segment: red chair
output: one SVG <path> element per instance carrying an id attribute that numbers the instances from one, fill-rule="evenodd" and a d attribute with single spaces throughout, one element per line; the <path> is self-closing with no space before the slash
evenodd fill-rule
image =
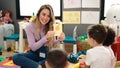
<path id="1" fill-rule="evenodd" d="M 118 37 L 112 45 L 111 47 L 117 59 L 117 61 L 120 61 L 120 37 Z"/>

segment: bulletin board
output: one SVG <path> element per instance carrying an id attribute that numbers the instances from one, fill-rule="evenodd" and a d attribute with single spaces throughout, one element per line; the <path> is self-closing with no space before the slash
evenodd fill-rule
<path id="1" fill-rule="evenodd" d="M 63 10 L 63 24 L 96 24 L 100 23 L 100 10 L 101 0 L 63 0 L 63 4 L 64 2 L 63 7 L 64 5 Z"/>

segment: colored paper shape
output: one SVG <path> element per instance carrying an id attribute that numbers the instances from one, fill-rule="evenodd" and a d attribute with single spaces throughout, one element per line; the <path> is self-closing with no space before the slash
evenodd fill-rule
<path id="1" fill-rule="evenodd" d="M 54 26 L 55 36 L 60 36 L 60 35 L 62 32 L 62 23 L 56 23 L 58 24 L 54 24 Z"/>

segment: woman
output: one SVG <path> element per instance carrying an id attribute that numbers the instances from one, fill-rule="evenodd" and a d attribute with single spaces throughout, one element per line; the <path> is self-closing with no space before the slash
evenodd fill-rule
<path id="1" fill-rule="evenodd" d="M 34 18 L 33 22 L 28 25 L 25 30 L 27 35 L 28 42 L 30 46 L 30 52 L 27 53 L 17 54 L 13 56 L 13 62 L 17 65 L 21 66 L 23 68 L 44 68 L 45 66 L 46 57 L 49 49 L 53 47 L 54 45 L 63 40 L 64 40 L 65 36 L 64 33 L 61 33 L 61 34 L 57 40 L 54 40 L 54 34 L 55 32 L 53 30 L 53 25 L 55 22 L 55 18 L 52 7 L 49 5 L 45 5 L 41 6 L 41 7 L 38 12 L 35 19 Z"/>

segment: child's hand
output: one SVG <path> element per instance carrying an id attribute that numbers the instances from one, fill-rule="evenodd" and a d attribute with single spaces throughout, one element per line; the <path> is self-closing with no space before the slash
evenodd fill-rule
<path id="1" fill-rule="evenodd" d="M 65 34 L 62 32 L 59 37 L 58 39 L 59 41 L 63 41 L 65 38 Z"/>

